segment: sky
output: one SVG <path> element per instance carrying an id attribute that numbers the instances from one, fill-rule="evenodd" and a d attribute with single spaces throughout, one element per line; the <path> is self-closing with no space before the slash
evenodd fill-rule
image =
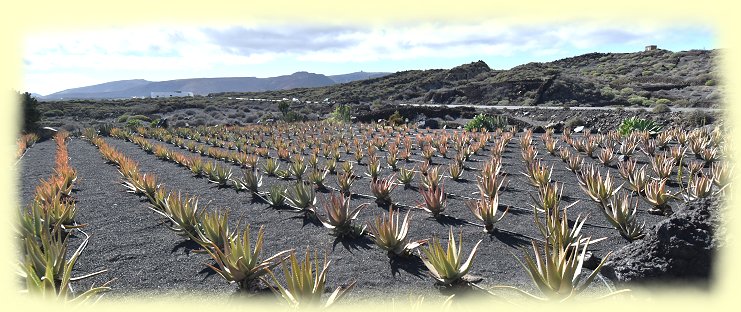
<path id="1" fill-rule="evenodd" d="M 591 21 L 554 23 L 538 25 L 515 25 L 484 21 L 467 23 L 427 23 L 383 25 L 294 24 L 190 25 L 165 25 L 38 32 L 27 34 L 24 41 L 22 91 L 46 95 L 67 89 L 126 79 L 143 79 L 154 81 L 189 78 L 226 77 L 272 77 L 302 71 L 330 75 L 360 71 L 373 72 L 395 72 L 404 70 L 449 68 L 483 59 L 492 69 L 505 69 L 531 62 L 546 62 L 593 52 L 638 52 L 651 43 L 672 51 L 721 48 L 711 27 L 700 25 L 659 25 L 619 24 Z"/>

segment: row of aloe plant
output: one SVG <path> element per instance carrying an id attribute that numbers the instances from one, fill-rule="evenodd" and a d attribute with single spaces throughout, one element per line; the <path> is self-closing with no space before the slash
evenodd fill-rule
<path id="1" fill-rule="evenodd" d="M 97 137 L 90 142 L 98 147 L 104 158 L 117 165 L 125 180 L 124 184 L 130 192 L 146 196 L 150 204 L 150 209 L 169 221 L 169 228 L 179 235 L 198 243 L 205 253 L 209 254 L 216 263 L 210 267 L 227 281 L 238 285 L 239 289 L 248 290 L 258 287 L 261 282 L 270 287 L 290 304 L 296 306 L 312 305 L 318 302 L 324 292 L 324 286 L 329 263 L 326 259 L 320 270 L 319 259 L 315 256 L 313 260 L 307 255 L 303 262 L 299 263 L 293 249 L 285 250 L 266 258 L 261 256 L 264 239 L 263 226 L 259 230 L 253 246 L 249 224 L 240 235 L 236 230 L 230 230 L 228 224 L 229 212 L 216 210 L 211 212 L 199 210 L 197 197 L 182 195 L 178 192 L 166 190 L 152 174 L 140 173 L 136 163 L 106 143 L 104 139 Z M 330 305 L 339 299 L 353 287 L 351 283 L 349 287 L 340 287 L 332 293 L 325 306 Z M 282 263 L 286 286 L 282 285 L 274 275 L 273 269 Z M 272 278 L 272 284 L 266 279 L 268 275 Z"/>
<path id="2" fill-rule="evenodd" d="M 27 149 L 34 145 L 39 139 L 38 135 L 34 133 L 28 133 L 20 136 L 16 141 L 17 147 L 16 154 L 16 158 L 20 158 L 23 156 Z"/>
<path id="3" fill-rule="evenodd" d="M 44 298 L 52 298 L 82 303 L 96 297 L 109 290 L 108 283 L 100 286 L 94 286 L 84 291 L 75 291 L 72 282 L 98 275 L 107 271 L 103 270 L 74 278 L 72 272 L 77 261 L 87 245 L 89 237 L 81 228 L 85 225 L 75 223 L 76 202 L 72 195 L 73 185 L 77 177 L 76 170 L 70 165 L 66 143 L 69 133 L 62 131 L 55 134 L 56 152 L 54 173 L 48 180 L 44 180 L 37 186 L 34 198 L 30 205 L 20 210 L 17 233 L 21 243 L 22 259 L 19 264 L 19 273 L 24 280 L 27 292 L 37 294 Z M 85 237 L 74 252 L 68 253 L 70 245 L 68 238 L 71 231 L 81 232 Z"/>
<path id="4" fill-rule="evenodd" d="M 547 204 L 545 200 L 542 206 L 551 205 L 552 208 L 553 202 L 559 202 L 553 199 L 553 195 L 547 195 L 550 194 L 557 194 L 557 193 L 552 186 L 553 184 L 550 178 L 550 172 L 545 165 L 543 165 L 536 157 L 538 152 L 532 152 L 535 150 L 532 145 L 533 142 L 525 143 L 529 141 L 525 137 L 524 141 L 521 136 L 521 147 L 523 147 L 523 158 L 527 157 L 526 162 L 529 165 L 525 167 L 528 172 L 526 174 L 531 181 L 532 184 L 538 188 L 540 193 L 544 194 L 541 199 L 544 197 L 552 198 L 547 202 Z M 381 185 L 378 192 L 376 192 L 382 196 L 375 196 L 377 200 L 380 198 L 382 202 L 384 201 L 391 202 L 383 194 L 391 192 L 384 192 L 384 189 L 391 189 L 395 186 L 393 176 L 385 179 L 381 179 L 380 177 L 373 177 L 373 174 L 370 170 L 368 173 L 371 178 L 371 183 L 377 183 Z M 563 216 L 559 216 L 557 212 L 554 217 L 552 214 L 550 217 L 546 213 L 546 221 L 540 223 L 542 224 L 546 224 L 539 228 L 545 229 L 554 228 L 559 227 L 553 224 L 566 224 L 566 230 L 563 230 L 563 226 L 560 225 L 561 233 L 573 233 L 572 229 L 568 228 L 568 224 L 562 221 L 566 219 L 565 210 Z M 588 245 L 589 240 L 583 237 L 576 236 L 576 240 L 571 245 L 577 244 L 576 253 L 572 250 L 568 250 L 564 253 L 560 253 L 556 252 L 549 254 L 547 252 L 543 259 L 547 262 L 548 257 L 555 255 L 565 255 L 577 254 L 586 250 L 586 245 Z M 442 185 L 439 180 L 434 179 L 434 175 L 430 178 L 423 176 L 423 186 L 426 185 L 422 192 L 428 192 L 437 191 L 442 189 Z M 573 257 L 569 262 L 563 265 L 572 265 L 568 267 L 573 271 L 570 272 L 575 272 L 581 270 L 576 270 L 577 267 L 581 265 L 580 262 L 583 257 Z M 576 143 L 577 145 L 582 144 L 586 144 L 590 141 L 596 142 L 606 140 L 600 136 L 598 141 L 596 134 L 592 139 L 585 139 L 586 143 Z M 431 145 L 425 145 L 428 143 L 423 143 L 419 148 L 422 150 L 432 148 L 440 149 L 440 145 L 437 147 L 433 147 L 433 143 L 429 143 Z M 540 255 L 537 251 L 540 247 L 534 246 L 535 251 L 536 249 L 536 254 L 535 258 L 531 258 L 531 263 L 539 263 L 539 260 L 536 258 Z M 503 148 L 492 148 L 492 155 L 498 154 L 500 157 Z M 374 145 L 374 148 L 378 148 L 384 144 L 382 143 L 375 143 L 379 140 L 374 139 L 369 141 Z M 490 190 L 493 188 L 487 187 L 487 183 L 482 185 L 481 182 L 479 187 L 484 194 L 483 190 Z M 547 146 L 551 144 L 545 143 L 547 151 L 548 149 L 549 153 L 554 154 L 556 149 L 555 148 L 555 144 L 550 151 L 548 147 Z M 304 153 L 302 152 L 308 148 L 309 147 L 303 147 L 305 148 L 300 148 L 301 152 L 298 152 L 298 148 L 292 152 Z M 557 237 L 560 235 L 552 234 L 545 235 L 544 233 L 544 237 Z M 575 171 L 581 172 L 581 163 L 579 163 Z M 354 211 L 349 211 L 351 212 L 344 215 L 349 216 L 354 215 Z M 544 230 L 547 234 L 556 231 L 551 229 L 552 230 Z M 444 202 L 444 194 L 442 197 L 438 196 L 437 197 L 443 199 L 436 202 Z M 385 183 L 386 187 L 382 186 L 379 182 L 385 182 L 382 180 L 386 180 Z M 352 233 L 345 231 L 338 231 L 335 233 Z M 577 226 L 578 230 L 575 231 L 578 235 L 581 225 Z M 586 149 L 588 148 L 580 148 L 586 150 L 583 152 L 587 153 L 587 156 L 590 156 Z M 580 288 L 571 287 L 572 291 L 580 289 Z M 285 194 L 285 190 L 281 192 L 276 192 L 277 195 L 281 193 Z M 558 212 L 558 209 L 551 209 L 548 211 L 554 211 Z M 554 141 L 551 137 L 550 140 L 546 139 L 546 141 L 554 142 Z M 445 152 L 440 152 L 440 155 L 444 157 Z M 595 189 L 600 189 L 600 185 L 596 185 Z M 298 135 L 298 132 L 291 134 L 295 136 Z M 423 205 L 419 205 L 420 207 L 427 206 L 426 203 Z M 579 244 L 585 248 L 582 249 L 579 248 Z M 550 249 L 547 244 L 545 249 L 551 250 Z M 436 207 L 443 207 L 444 210 L 444 205 L 439 205 Z M 575 237 L 567 235 L 565 236 L 568 237 L 575 238 Z M 306 185 L 302 183 L 297 183 L 297 188 L 299 184 Z M 358 211 L 363 208 L 357 208 L 356 211 Z M 607 155 L 603 158 L 608 159 L 608 155 Z M 650 143 L 647 143 L 646 146 L 650 146 Z M 427 142 L 428 139 L 421 140 Z M 496 145 L 503 147 L 506 143 L 503 145 Z M 280 198 L 285 198 L 285 196 L 280 196 Z M 327 214 L 329 217 L 329 212 L 325 211 Z M 584 224 L 582 219 L 580 224 Z M 449 239 L 449 244 L 453 238 Z M 426 258 L 427 259 L 431 258 L 428 255 Z M 355 151 L 359 150 L 356 146 Z M 597 159 L 601 158 L 598 154 Z M 646 149 L 650 149 L 650 147 L 646 147 Z M 373 162 L 369 161 L 369 165 Z M 376 166 L 368 166 L 370 168 Z M 341 200 L 337 200 L 338 202 L 342 202 Z M 497 192 L 493 192 L 498 194 L 498 187 Z M 343 205 L 335 205 L 338 206 L 345 206 Z M 348 174 L 349 177 L 353 175 Z M 284 157 L 288 159 L 288 156 Z M 490 182 L 488 185 L 492 185 Z M 493 185 L 497 185 L 495 182 Z M 349 203 L 349 200 L 345 201 Z M 534 242 L 534 245 L 538 244 Z M 557 251 L 563 251 L 562 249 Z M 384 148 L 389 148 L 387 147 L 381 147 Z M 445 192 L 440 192 L 443 194 Z M 435 197 L 430 197 L 434 199 Z M 567 295 L 568 297 L 572 295 Z M 598 178 L 601 180 L 601 177 Z M 501 184 L 498 185 L 501 187 Z M 580 222 L 577 222 L 578 225 Z M 550 222 L 548 218 L 551 220 Z M 547 238 L 545 241 L 547 242 Z M 401 171 L 400 174 L 401 177 Z"/>
<path id="5" fill-rule="evenodd" d="M 288 193 L 285 188 L 281 189 L 276 188 L 267 193 L 258 194 L 258 188 L 262 177 L 258 178 L 256 170 L 247 170 L 244 180 L 235 180 L 235 185 L 239 185 L 243 189 L 248 189 L 254 194 L 262 195 L 263 199 L 273 206 L 282 206 L 285 202 L 285 196 L 290 194 L 292 198 L 289 202 L 296 210 L 311 214 L 315 213 L 313 209 L 307 209 L 314 196 L 307 192 L 303 184 L 297 183 L 294 192 Z M 392 178 L 378 180 L 379 162 L 371 157 L 366 175 L 371 176 L 371 190 L 380 205 L 387 205 L 391 203 L 390 193 L 396 185 Z M 437 218 L 444 208 L 445 204 L 445 194 L 442 189 L 425 187 L 426 192 L 421 192 L 425 205 L 420 205 Z M 309 174 L 308 180 L 314 184 L 317 189 L 326 189 L 324 183 L 327 173 L 335 168 L 327 166 L 322 172 L 315 170 Z M 301 180 L 302 176 L 306 169 L 302 156 L 295 155 L 288 170 L 295 176 L 297 180 Z M 345 170 L 344 174 L 338 175 L 338 187 L 341 192 L 347 193 L 356 176 L 346 173 L 352 171 Z M 265 166 L 267 174 L 282 177 L 278 172 L 276 162 L 269 159 Z M 438 173 L 439 167 L 431 170 L 437 182 L 443 176 Z M 427 170 L 422 168 L 421 174 L 423 184 L 427 179 Z M 134 142 L 141 145 L 140 141 L 152 144 L 139 137 L 133 137 Z M 489 136 L 478 139 L 482 142 L 486 142 Z M 408 184 L 411 179 L 403 182 L 400 177 L 399 181 Z M 402 170 L 402 178 L 407 170 Z M 139 130 L 140 133 L 146 133 L 146 130 Z M 352 165 L 345 161 L 344 165 Z"/>
<path id="6" fill-rule="evenodd" d="M 665 215 L 671 213 L 670 201 L 682 198 L 686 201 L 706 197 L 724 191 L 730 180 L 731 171 L 727 163 L 703 157 L 699 150 L 694 154 L 704 161 L 687 161 L 684 168 L 686 145 L 695 138 L 700 138 L 706 133 L 706 145 L 722 144 L 721 136 L 714 130 L 712 135 L 700 130 L 686 131 L 677 128 L 659 133 L 654 140 L 647 132 L 634 132 L 622 138 L 617 133 L 611 132 L 606 135 L 592 135 L 587 131 L 582 139 L 582 145 L 587 141 L 602 142 L 597 144 L 604 149 L 597 157 L 598 162 L 607 167 L 615 157 L 611 155 L 612 150 L 618 143 L 622 146 L 617 149 L 625 158 L 617 163 L 618 173 L 627 182 L 618 187 L 608 173 L 604 180 L 597 167 L 584 163 L 584 159 L 561 147 L 559 156 L 566 163 L 566 167 L 576 174 L 580 186 L 591 199 L 599 205 L 600 211 L 611 225 L 618 230 L 623 237 L 630 241 L 643 237 L 645 224 L 639 224 L 635 218 L 638 202 L 630 193 L 637 195 L 650 205 L 649 213 Z M 646 156 L 656 177 L 652 177 L 646 173 L 646 165 L 637 169 L 637 162 L 633 154 L 636 147 L 640 148 Z M 667 183 L 671 181 L 675 166 L 677 184 L 681 190 L 673 193 L 667 190 Z M 571 138 L 566 130 L 562 140 L 573 147 L 576 139 Z M 617 194 L 624 185 L 630 192 Z M 676 145 L 669 148 L 668 143 L 676 138 Z M 701 169 L 706 166 L 710 166 L 710 171 L 706 174 Z M 714 186 L 719 188 L 716 192 L 711 191 Z M 668 149 L 660 154 L 659 149 Z M 684 182 L 685 174 L 689 179 Z M 549 138 L 543 137 L 544 143 Z M 578 152 L 580 147 L 575 146 Z"/>

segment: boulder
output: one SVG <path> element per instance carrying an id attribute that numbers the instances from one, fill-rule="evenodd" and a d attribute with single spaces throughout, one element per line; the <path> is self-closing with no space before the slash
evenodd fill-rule
<path id="1" fill-rule="evenodd" d="M 602 274 L 613 280 L 616 284 L 658 282 L 695 282 L 705 284 L 709 283 L 712 276 L 715 254 L 724 240 L 720 226 L 719 217 L 723 203 L 722 199 L 716 196 L 711 198 L 700 199 L 679 205 L 676 213 L 648 229 L 646 236 L 625 246 L 613 253 L 603 268 Z"/>

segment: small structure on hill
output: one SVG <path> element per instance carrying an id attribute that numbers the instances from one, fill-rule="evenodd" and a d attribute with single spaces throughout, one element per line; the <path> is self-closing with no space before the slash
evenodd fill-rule
<path id="1" fill-rule="evenodd" d="M 643 51 L 652 51 L 657 50 L 657 45 L 647 45 L 646 47 L 645 45 L 645 50 Z"/>
<path id="2" fill-rule="evenodd" d="M 193 92 L 173 91 L 166 92 L 153 91 L 150 95 L 151 98 L 155 98 L 180 97 L 194 97 Z"/>

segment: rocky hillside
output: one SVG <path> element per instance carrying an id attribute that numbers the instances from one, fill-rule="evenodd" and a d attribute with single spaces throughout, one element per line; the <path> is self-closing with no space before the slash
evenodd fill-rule
<path id="1" fill-rule="evenodd" d="M 601 106 L 614 104 L 648 106 L 659 103 L 696 107 L 718 107 L 721 97 L 715 65 L 718 51 L 698 50 L 675 52 L 663 50 L 634 53 L 592 53 L 545 63 L 529 63 L 506 70 L 494 70 L 482 61 L 466 64 L 447 70 L 418 70 L 398 72 L 384 77 L 316 88 L 306 88 L 254 93 L 225 93 L 212 95 L 255 97 L 262 98 L 297 98 L 310 101 L 319 101 L 328 98 L 338 102 L 359 103 L 381 102 L 386 103 L 422 103 L 496 105 L 572 105 Z"/>

